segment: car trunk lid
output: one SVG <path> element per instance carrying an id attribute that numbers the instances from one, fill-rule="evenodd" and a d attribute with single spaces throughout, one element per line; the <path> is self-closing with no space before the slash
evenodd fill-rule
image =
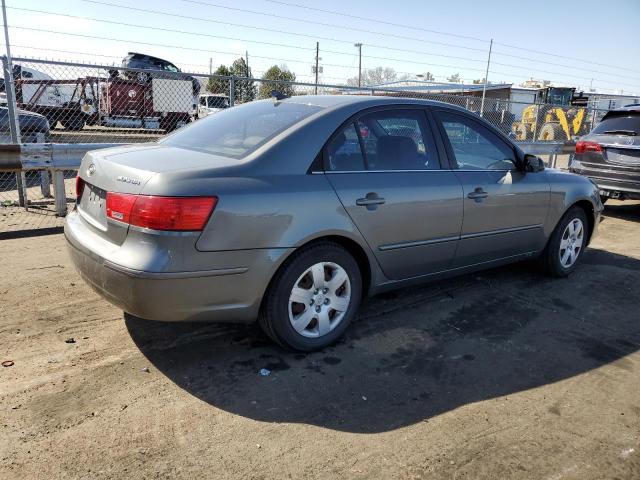
<path id="1" fill-rule="evenodd" d="M 145 185 L 155 176 L 162 173 L 205 168 L 210 169 L 222 168 L 237 163 L 235 160 L 195 151 L 180 148 L 154 144 L 135 145 L 91 151 L 85 155 L 78 174 L 81 180 L 82 191 L 77 203 L 79 213 L 100 235 L 118 244 L 123 243 L 130 225 L 107 218 L 107 192 L 130 194 L 144 194 Z"/>

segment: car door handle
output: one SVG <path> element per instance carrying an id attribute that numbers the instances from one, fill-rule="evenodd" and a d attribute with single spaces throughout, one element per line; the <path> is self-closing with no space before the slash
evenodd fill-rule
<path id="1" fill-rule="evenodd" d="M 361 206 L 365 206 L 369 210 L 375 210 L 378 205 L 384 204 L 386 200 L 383 198 L 378 196 L 378 194 L 374 192 L 368 192 L 364 198 L 358 198 L 356 201 L 356 205 Z"/>
<path id="2" fill-rule="evenodd" d="M 488 197 L 488 193 L 483 190 L 482 187 L 477 187 L 474 191 L 469 193 L 467 196 L 467 198 L 471 199 L 476 201 L 477 203 L 482 201 L 484 198 Z"/>

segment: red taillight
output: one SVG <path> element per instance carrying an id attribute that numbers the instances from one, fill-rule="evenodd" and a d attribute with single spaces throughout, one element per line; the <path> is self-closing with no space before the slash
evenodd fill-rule
<path id="1" fill-rule="evenodd" d="M 76 197 L 78 201 L 79 201 L 82 195 L 84 188 L 85 183 L 83 179 L 78 175 L 76 178 Z"/>
<path id="2" fill-rule="evenodd" d="M 603 152 L 601 145 L 595 142 L 589 141 L 579 141 L 576 143 L 575 154 L 583 154 L 587 152 Z"/>
<path id="3" fill-rule="evenodd" d="M 124 223 L 130 223 L 130 215 L 135 202 L 138 196 L 136 195 L 126 194 L 107 192 L 106 197 L 106 209 L 107 217 L 117 220 Z"/>
<path id="4" fill-rule="evenodd" d="M 107 217 L 136 226 L 156 230 L 179 231 L 199 231 L 203 229 L 217 203 L 217 197 L 170 197 L 135 195 L 108 192 L 106 197 Z"/>

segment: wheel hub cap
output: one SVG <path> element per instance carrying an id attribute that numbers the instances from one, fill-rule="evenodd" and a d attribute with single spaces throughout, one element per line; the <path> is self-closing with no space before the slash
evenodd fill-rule
<path id="1" fill-rule="evenodd" d="M 290 323 L 300 335 L 311 338 L 316 338 L 326 335 L 337 327 L 343 319 L 350 304 L 351 295 L 350 280 L 345 270 L 340 266 L 332 262 L 321 262 L 310 266 L 295 282 L 290 294 L 288 310 Z"/>
<path id="2" fill-rule="evenodd" d="M 571 267 L 576 261 L 582 250 L 584 239 L 584 227 L 583 223 L 580 219 L 576 218 L 570 221 L 563 232 L 560 243 L 559 254 L 561 265 L 565 268 Z"/>

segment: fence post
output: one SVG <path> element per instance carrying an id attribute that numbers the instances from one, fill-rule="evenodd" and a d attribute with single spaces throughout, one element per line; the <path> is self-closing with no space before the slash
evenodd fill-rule
<path id="1" fill-rule="evenodd" d="M 49 171 L 44 170 L 40 172 L 40 186 L 42 194 L 44 198 L 51 198 L 51 191 L 50 187 L 51 177 Z"/>
<path id="2" fill-rule="evenodd" d="M 64 171 L 60 170 L 53 171 L 54 179 L 55 205 L 56 210 L 56 214 L 61 217 L 67 215 L 67 206 L 65 185 L 64 178 Z"/>
<path id="3" fill-rule="evenodd" d="M 233 107 L 235 103 L 235 78 L 230 76 L 229 81 L 229 101 L 230 107 Z"/>
<path id="4" fill-rule="evenodd" d="M 13 69 L 10 57 L 3 56 L 2 59 L 5 90 L 8 112 L 8 119 L 11 143 L 17 144 L 21 144 L 21 135 L 18 117 L 17 105 L 15 91 L 15 86 L 13 78 Z M 23 171 L 15 173 L 19 204 L 21 206 L 27 208 L 28 204 L 26 185 L 26 179 Z"/>

